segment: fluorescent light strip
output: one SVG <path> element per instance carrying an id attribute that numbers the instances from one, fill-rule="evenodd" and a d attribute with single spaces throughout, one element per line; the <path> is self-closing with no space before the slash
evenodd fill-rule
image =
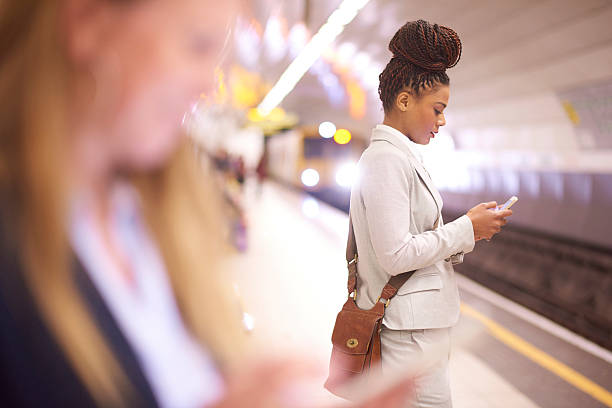
<path id="1" fill-rule="evenodd" d="M 291 92 L 302 77 L 320 56 L 324 49 L 329 46 L 351 21 L 356 17 L 358 13 L 370 0 L 344 0 L 340 5 L 330 16 L 327 21 L 311 39 L 305 47 L 284 72 L 277 82 L 264 98 L 257 108 L 262 116 L 269 114 L 274 108 L 278 106 L 287 95 Z"/>

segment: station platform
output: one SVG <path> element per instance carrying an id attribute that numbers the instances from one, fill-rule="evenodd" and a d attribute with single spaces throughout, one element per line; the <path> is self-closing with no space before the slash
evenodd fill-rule
<path id="1" fill-rule="evenodd" d="M 249 221 L 247 250 L 231 257 L 226 268 L 240 297 L 243 310 L 252 317 L 251 341 L 255 350 L 265 350 L 276 355 L 288 354 L 307 357 L 326 366 L 331 350 L 331 334 L 336 315 L 346 299 L 346 269 L 344 256 L 348 225 L 348 215 L 302 193 L 271 183 L 266 183 L 260 194 L 247 185 L 245 196 L 245 207 Z M 466 278 L 459 275 L 458 280 L 462 301 L 462 316 L 459 324 L 453 330 L 453 346 L 451 360 L 451 384 L 454 408 L 612 407 L 612 353 Z M 317 400 L 341 402 L 321 387 Z M 477 251 L 465 256 L 478 256 Z"/>

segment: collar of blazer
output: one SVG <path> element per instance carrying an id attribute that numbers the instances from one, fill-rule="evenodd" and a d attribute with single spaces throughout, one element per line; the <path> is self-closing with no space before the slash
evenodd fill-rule
<path id="1" fill-rule="evenodd" d="M 377 126 L 373 131 L 371 141 L 386 141 L 402 151 L 416 170 L 420 178 L 434 199 L 438 209 L 438 213 L 440 213 L 442 208 L 442 198 L 438 191 L 433 184 L 431 178 L 420 160 L 416 156 L 409 146 L 410 140 L 398 131 L 387 126 Z"/>

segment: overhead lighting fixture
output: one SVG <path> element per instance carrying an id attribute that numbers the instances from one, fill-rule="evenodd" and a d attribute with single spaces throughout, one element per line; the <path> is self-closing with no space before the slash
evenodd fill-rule
<path id="1" fill-rule="evenodd" d="M 302 77 L 320 56 L 321 54 L 356 16 L 358 13 L 370 0 L 344 0 L 340 5 L 329 17 L 327 21 L 311 39 L 305 47 L 284 72 L 277 82 L 264 98 L 257 108 L 263 116 L 267 115 L 272 109 L 278 106 L 287 95 L 291 92 Z"/>

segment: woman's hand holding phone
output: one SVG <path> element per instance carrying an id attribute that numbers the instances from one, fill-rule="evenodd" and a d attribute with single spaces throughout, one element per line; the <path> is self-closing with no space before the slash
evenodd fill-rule
<path id="1" fill-rule="evenodd" d="M 467 215 L 472 222 L 474 232 L 475 242 L 484 239 L 489 240 L 496 234 L 501 231 L 501 229 L 507 222 L 506 217 L 511 216 L 513 212 L 508 209 L 495 211 L 497 208 L 497 202 L 480 203 L 468 211 Z"/>

